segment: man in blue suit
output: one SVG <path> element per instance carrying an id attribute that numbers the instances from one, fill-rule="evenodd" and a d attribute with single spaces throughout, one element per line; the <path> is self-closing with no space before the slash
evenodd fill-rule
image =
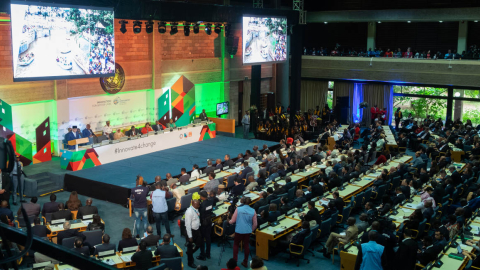
<path id="1" fill-rule="evenodd" d="M 97 137 L 96 136 L 91 128 L 90 124 L 87 124 L 85 129 L 82 132 L 82 136 L 83 138 L 87 138 L 89 139 L 89 143 L 87 144 L 93 144 L 93 137 Z"/>
<path id="2" fill-rule="evenodd" d="M 77 132 L 77 126 L 72 126 L 72 131 L 68 133 L 65 137 L 67 142 L 73 140 L 82 138 L 82 136 L 78 133 Z M 68 145 L 68 149 L 71 150 L 75 150 L 75 145 Z"/>

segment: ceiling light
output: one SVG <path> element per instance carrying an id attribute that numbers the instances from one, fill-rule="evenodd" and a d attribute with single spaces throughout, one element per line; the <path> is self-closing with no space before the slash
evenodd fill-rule
<path id="1" fill-rule="evenodd" d="M 383 22 L 379 21 L 377 22 L 380 24 Z"/>
<path id="2" fill-rule="evenodd" d="M 122 20 L 118 22 L 122 25 L 121 26 L 120 30 L 122 34 L 125 34 L 127 32 L 126 25 L 127 23 L 128 25 L 128 21 Z"/>
<path id="3" fill-rule="evenodd" d="M 324 22 L 324 24 L 328 24 L 328 22 Z"/>
<path id="4" fill-rule="evenodd" d="M 195 23 L 193 27 L 193 30 L 194 34 L 198 34 L 199 32 L 199 27 L 200 27 L 198 23 Z"/>
<path id="5" fill-rule="evenodd" d="M 216 24 L 214 28 L 215 33 L 220 34 L 221 32 L 221 24 Z"/>
<path id="6" fill-rule="evenodd" d="M 149 21 L 145 23 L 145 29 L 146 33 L 150 34 L 151 33 L 153 32 L 153 27 L 154 23 L 153 21 Z"/>
<path id="7" fill-rule="evenodd" d="M 443 21 L 439 21 L 439 23 L 443 23 Z"/>
<path id="8" fill-rule="evenodd" d="M 479 21 L 477 20 L 473 21 L 476 23 Z"/>
<path id="9" fill-rule="evenodd" d="M 158 32 L 162 34 L 164 34 L 166 31 L 166 23 L 164 22 L 159 22 L 158 25 Z"/>
<path id="10" fill-rule="evenodd" d="M 133 31 L 136 35 L 137 34 L 141 33 L 141 25 L 143 24 L 142 22 L 137 20 L 138 21 L 134 21 L 133 24 Z"/>
<path id="11" fill-rule="evenodd" d="M 207 35 L 211 35 L 211 26 L 213 26 L 209 23 L 205 24 L 205 32 Z"/>
<path id="12" fill-rule="evenodd" d="M 185 36 L 189 36 L 190 32 L 190 27 L 191 23 L 185 23 L 184 30 L 184 34 Z"/>
<path id="13" fill-rule="evenodd" d="M 172 21 L 171 25 L 171 29 L 170 34 L 173 35 L 177 33 L 178 32 L 178 28 L 177 27 L 178 23 L 173 23 Z"/>
<path id="14" fill-rule="evenodd" d="M 411 21 L 407 21 L 407 23 L 411 23 Z"/>

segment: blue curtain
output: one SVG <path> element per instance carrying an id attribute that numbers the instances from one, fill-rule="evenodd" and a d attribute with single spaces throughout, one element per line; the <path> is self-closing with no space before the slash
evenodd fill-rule
<path id="1" fill-rule="evenodd" d="M 360 109 L 360 103 L 363 102 L 363 90 L 364 84 L 360 83 L 355 83 L 354 88 L 353 94 L 352 115 L 352 119 L 354 123 L 359 123 L 362 121 L 363 115 L 363 109 Z"/>

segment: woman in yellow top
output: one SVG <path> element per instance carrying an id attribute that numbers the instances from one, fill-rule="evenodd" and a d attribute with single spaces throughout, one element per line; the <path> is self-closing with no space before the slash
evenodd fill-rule
<path id="1" fill-rule="evenodd" d="M 264 121 L 260 121 L 258 124 L 257 128 L 258 132 L 263 132 L 264 127 L 263 122 Z"/>
<path id="2" fill-rule="evenodd" d="M 317 107 L 316 105 L 316 109 L 314 111 L 314 115 L 316 115 L 320 117 L 321 115 L 320 114 L 321 112 L 318 105 Z"/>

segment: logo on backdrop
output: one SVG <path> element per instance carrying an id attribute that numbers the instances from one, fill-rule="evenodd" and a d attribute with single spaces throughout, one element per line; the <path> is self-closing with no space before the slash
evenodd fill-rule
<path id="1" fill-rule="evenodd" d="M 185 139 L 189 137 L 192 137 L 193 133 L 192 135 L 192 132 L 190 132 L 187 134 L 188 133 L 180 134 L 179 137 L 181 139 L 185 138 Z"/>
<path id="2" fill-rule="evenodd" d="M 125 74 L 123 68 L 117 63 L 115 63 L 115 75 L 111 77 L 102 77 L 100 78 L 100 82 L 102 89 L 106 92 L 110 94 L 115 94 L 121 91 L 124 86 L 125 82 Z"/>

